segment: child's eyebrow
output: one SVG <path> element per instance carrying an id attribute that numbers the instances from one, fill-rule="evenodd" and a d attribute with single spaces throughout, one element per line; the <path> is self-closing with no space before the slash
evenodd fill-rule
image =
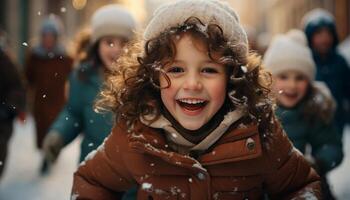
<path id="1" fill-rule="evenodd" d="M 174 63 L 186 63 L 184 61 L 176 59 L 175 59 L 171 62 Z"/>
<path id="2" fill-rule="evenodd" d="M 213 60 L 209 59 L 207 60 L 200 61 L 203 63 L 208 64 L 217 64 L 219 63 Z M 184 63 L 186 62 L 181 60 L 175 59 L 171 62 L 174 63 Z"/>

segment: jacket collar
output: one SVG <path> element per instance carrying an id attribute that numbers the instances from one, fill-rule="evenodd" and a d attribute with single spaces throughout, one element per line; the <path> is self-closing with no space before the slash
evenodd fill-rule
<path id="1" fill-rule="evenodd" d="M 238 125 L 231 129 L 230 124 L 226 124 L 225 129 L 230 131 L 223 135 L 224 131 L 219 138 L 216 139 L 216 145 L 211 147 L 210 151 L 195 159 L 187 155 L 181 154 L 173 151 L 169 145 L 165 136 L 157 127 L 166 127 L 166 121 L 160 120 L 162 121 L 156 120 L 152 125 L 146 126 L 143 121 L 136 124 L 135 133 L 128 134 L 130 147 L 138 152 L 152 155 L 161 158 L 161 159 L 174 165 L 181 166 L 193 170 L 205 170 L 202 166 L 217 164 L 246 160 L 256 158 L 262 156 L 262 147 L 260 137 L 256 123 L 254 122 L 247 125 L 240 126 Z M 225 115 L 226 122 L 234 119 L 232 118 L 228 119 Z"/>
<path id="2" fill-rule="evenodd" d="M 162 115 L 155 121 L 151 123 L 147 122 L 144 118 L 149 119 L 150 116 L 141 117 L 140 119 L 142 123 L 153 128 L 161 129 L 165 130 L 166 137 L 170 142 L 175 144 L 175 146 L 181 146 L 185 148 L 189 151 L 205 151 L 212 146 L 215 142 L 221 138 L 221 137 L 227 130 L 230 126 L 232 124 L 241 118 L 245 113 L 245 109 L 237 109 L 230 112 L 225 115 L 224 118 L 217 128 L 216 128 L 206 137 L 202 141 L 197 144 L 192 143 L 182 136 L 173 126 L 170 121 Z"/>

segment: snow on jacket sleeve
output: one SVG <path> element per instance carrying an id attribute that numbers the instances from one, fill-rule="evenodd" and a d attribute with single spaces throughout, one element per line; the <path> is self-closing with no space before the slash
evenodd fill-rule
<path id="1" fill-rule="evenodd" d="M 294 148 L 292 144 L 278 122 L 274 120 L 275 130 L 273 134 L 266 139 L 265 149 L 268 156 L 267 164 L 269 169 L 265 175 L 265 182 L 267 191 L 269 195 L 270 199 L 320 199 L 321 193 L 319 177 L 315 171 L 311 167 L 298 150 Z"/>
<path id="2" fill-rule="evenodd" d="M 65 144 L 68 144 L 76 138 L 82 130 L 82 108 L 79 95 L 79 84 L 77 84 L 78 79 L 77 81 L 76 70 L 70 74 L 69 81 L 69 86 L 68 99 L 65 105 L 52 125 L 50 129 L 56 131 L 61 135 L 63 139 Z"/>
<path id="3" fill-rule="evenodd" d="M 97 150 L 90 153 L 81 164 L 78 169 L 74 174 L 74 178 L 72 192 L 72 199 L 107 200 L 114 200 L 121 199 L 123 192 L 131 188 L 135 184 L 132 177 L 124 165 L 124 157 L 127 157 L 127 152 L 126 148 L 128 148 L 126 134 L 120 127 L 115 127 L 110 135 L 106 138 L 104 142 Z"/>

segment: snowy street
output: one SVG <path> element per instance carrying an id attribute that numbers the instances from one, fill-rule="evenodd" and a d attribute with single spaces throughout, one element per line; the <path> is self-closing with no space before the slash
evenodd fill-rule
<path id="1" fill-rule="evenodd" d="M 58 200 L 69 199 L 69 196 L 72 183 L 72 174 L 77 166 L 79 143 L 79 138 L 74 142 L 64 149 L 59 158 L 57 164 L 53 168 L 49 176 L 39 176 L 39 168 L 41 160 L 41 155 L 34 145 L 34 132 L 33 120 L 30 116 L 26 123 L 22 124 L 18 122 L 15 123 L 15 130 L 11 140 L 7 165 L 0 184 L 0 200 Z M 348 126 L 344 137 L 345 147 L 346 156 L 342 164 L 329 175 L 333 190 L 339 200 L 345 200 L 350 199 L 350 174 L 348 170 L 350 167 L 350 129 Z"/>

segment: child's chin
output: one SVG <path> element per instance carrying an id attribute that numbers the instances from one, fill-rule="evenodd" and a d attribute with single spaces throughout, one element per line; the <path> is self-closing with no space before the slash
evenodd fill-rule
<path id="1" fill-rule="evenodd" d="M 285 102 L 281 104 L 283 107 L 288 108 L 292 108 L 296 106 L 297 104 L 297 102 Z"/>
<path id="2" fill-rule="evenodd" d="M 197 130 L 203 125 L 199 124 L 194 124 L 196 125 L 187 123 L 185 124 L 181 124 L 185 129 L 193 131 Z"/>

